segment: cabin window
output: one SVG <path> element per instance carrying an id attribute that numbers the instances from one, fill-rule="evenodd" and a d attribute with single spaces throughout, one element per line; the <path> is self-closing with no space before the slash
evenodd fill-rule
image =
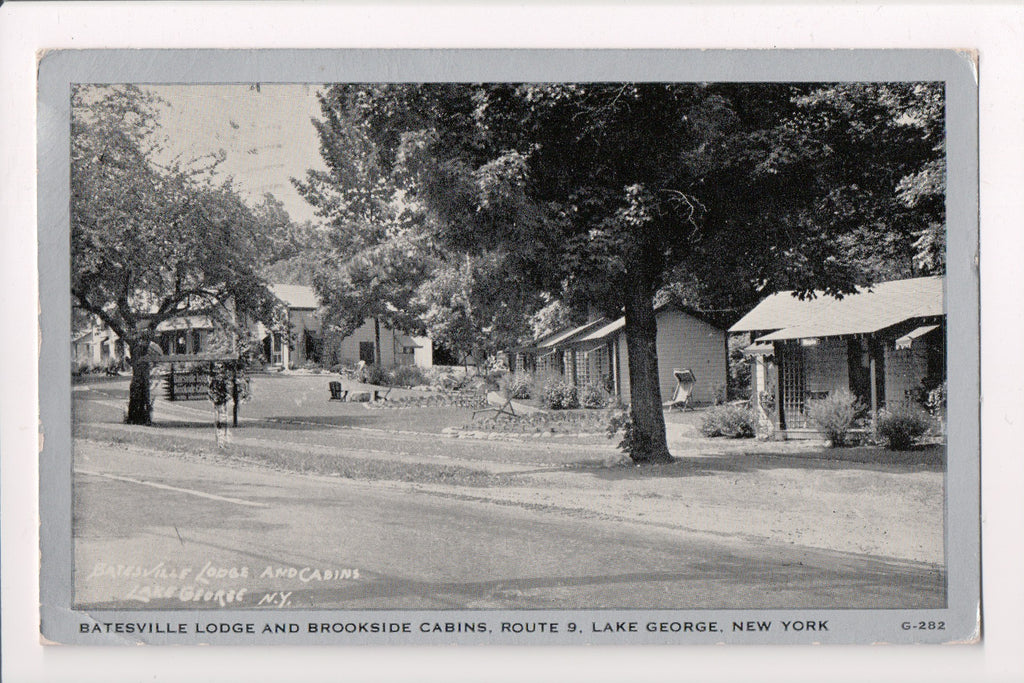
<path id="1" fill-rule="evenodd" d="M 375 356 L 375 346 L 374 342 L 359 342 L 359 360 L 369 364 L 373 364 Z"/>
<path id="2" fill-rule="evenodd" d="M 187 334 L 185 331 L 181 331 L 174 334 L 173 353 L 178 354 L 187 354 Z"/>

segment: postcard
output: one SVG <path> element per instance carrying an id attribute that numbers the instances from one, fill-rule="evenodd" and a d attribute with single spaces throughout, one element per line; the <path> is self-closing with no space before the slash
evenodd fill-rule
<path id="1" fill-rule="evenodd" d="M 64 50 L 40 54 L 39 153 L 41 630 L 46 642 L 88 645 L 147 644 L 640 644 L 975 643 L 980 637 L 977 63 L 973 53 L 948 50 Z"/>

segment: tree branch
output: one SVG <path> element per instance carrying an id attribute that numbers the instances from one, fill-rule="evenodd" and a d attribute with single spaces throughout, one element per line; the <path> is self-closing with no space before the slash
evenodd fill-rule
<path id="1" fill-rule="evenodd" d="M 128 340 L 124 326 L 118 321 L 107 313 L 100 307 L 93 305 L 85 296 L 82 292 L 72 288 L 72 294 L 76 298 L 78 307 L 99 317 L 103 323 L 122 339 Z"/>

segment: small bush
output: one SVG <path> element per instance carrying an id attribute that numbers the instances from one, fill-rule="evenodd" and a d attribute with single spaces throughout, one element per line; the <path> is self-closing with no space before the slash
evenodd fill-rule
<path id="1" fill-rule="evenodd" d="M 533 395 L 534 390 L 533 383 L 533 379 L 529 374 L 521 372 L 517 372 L 506 376 L 503 381 L 503 388 L 505 395 L 512 399 L 523 400 L 530 399 Z"/>
<path id="2" fill-rule="evenodd" d="M 607 432 L 608 438 L 613 438 L 621 431 L 622 437 L 617 446 L 620 450 L 628 455 L 634 460 L 645 458 L 651 451 L 650 440 L 644 436 L 642 432 L 636 428 L 634 416 L 632 410 L 612 413 L 607 425 Z"/>
<path id="3" fill-rule="evenodd" d="M 930 414 L 934 417 L 940 417 L 945 415 L 947 399 L 947 382 L 943 383 L 928 391 L 924 398 L 924 404 Z"/>
<path id="4" fill-rule="evenodd" d="M 580 406 L 577 387 L 562 380 L 553 380 L 546 384 L 543 391 L 543 404 L 549 409 L 557 410 L 562 409 L 574 409 Z"/>
<path id="5" fill-rule="evenodd" d="M 925 411 L 915 406 L 908 405 L 880 411 L 878 419 L 877 432 L 887 447 L 892 450 L 908 450 L 922 436 L 926 433 L 931 425 L 931 419 Z"/>
<path id="6" fill-rule="evenodd" d="M 481 377 L 483 377 L 484 384 L 483 388 L 487 391 L 496 391 L 500 390 L 507 371 L 501 370 L 491 370 Z"/>
<path id="7" fill-rule="evenodd" d="M 731 405 L 726 404 L 707 409 L 700 431 L 707 437 L 748 438 L 755 436 L 757 429 L 757 417 L 754 411 L 748 407 Z"/>
<path id="8" fill-rule="evenodd" d="M 397 386 L 410 387 L 418 386 L 426 383 L 426 380 L 421 369 L 417 366 L 413 365 L 399 365 L 394 368 L 392 375 L 392 383 Z"/>
<path id="9" fill-rule="evenodd" d="M 362 381 L 365 383 L 380 386 L 391 386 L 393 375 L 389 370 L 379 365 L 367 365 L 363 370 L 363 376 Z"/>
<path id="10" fill-rule="evenodd" d="M 811 422 L 816 426 L 818 430 L 829 442 L 832 447 L 841 447 L 847 445 L 847 437 L 857 418 L 865 409 L 863 404 L 847 388 L 829 393 L 825 399 L 809 401 L 807 405 L 807 414 Z"/>
<path id="11" fill-rule="evenodd" d="M 603 388 L 595 384 L 587 384 L 581 388 L 579 400 L 583 408 L 594 409 L 603 408 L 607 406 L 609 400 L 608 395 Z"/>

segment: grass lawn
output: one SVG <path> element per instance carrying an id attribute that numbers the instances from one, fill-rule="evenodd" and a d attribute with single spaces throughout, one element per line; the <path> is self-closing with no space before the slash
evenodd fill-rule
<path id="1" fill-rule="evenodd" d="M 321 375 L 296 375 L 276 374 L 256 375 L 251 378 L 250 398 L 239 405 L 239 416 L 243 421 L 285 425 L 301 423 L 337 427 L 360 427 L 439 434 L 446 427 L 462 425 L 470 421 L 473 410 L 468 408 L 440 406 L 405 409 L 384 409 L 368 408 L 366 404 L 330 401 L 329 381 L 340 380 L 339 376 L 325 373 Z M 77 398 L 103 398 L 106 403 L 100 404 L 90 400 L 76 401 L 75 422 L 114 422 L 122 419 L 128 398 L 128 378 L 90 378 L 75 393 Z M 159 423 L 212 423 L 212 406 L 205 400 L 168 402 L 162 401 L 163 391 L 159 385 L 153 392 L 159 409 L 153 420 Z M 344 389 L 354 391 L 387 391 L 385 388 L 343 380 Z M 428 392 L 395 388 L 390 392 L 389 398 L 430 395 Z M 119 409 L 110 403 L 122 403 L 124 408 Z M 172 413 L 174 418 L 162 416 L 163 412 Z"/>
<path id="2" fill-rule="evenodd" d="M 180 403 L 158 402 L 153 427 L 139 427 L 121 424 L 127 400 L 128 379 L 91 382 L 73 392 L 76 441 L 81 444 L 110 444 L 116 448 L 140 448 L 212 462 L 414 486 L 441 495 L 471 496 L 496 503 L 687 529 L 938 563 L 942 562 L 945 448 L 935 445 L 900 453 L 873 447 L 829 449 L 820 441 L 763 442 L 752 439 L 704 438 L 699 432 L 703 410 L 666 413 L 666 422 L 673 463 L 638 468 L 614 449 L 615 440 L 569 437 L 546 439 L 526 435 L 514 442 L 453 438 L 438 434 L 445 426 L 471 423 L 472 409 L 445 407 L 373 409 L 361 404 L 330 401 L 327 383 L 336 376 L 326 375 L 259 375 L 252 379 L 253 398 L 241 406 L 242 425 L 230 431 L 233 440 L 221 449 L 215 443 L 210 405 L 204 401 Z"/>

